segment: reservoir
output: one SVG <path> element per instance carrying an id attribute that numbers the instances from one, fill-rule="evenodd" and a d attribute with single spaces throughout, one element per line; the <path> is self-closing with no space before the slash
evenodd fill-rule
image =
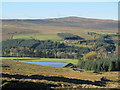
<path id="1" fill-rule="evenodd" d="M 33 64 L 42 65 L 55 67 L 62 67 L 68 63 L 60 62 L 45 62 L 33 61 L 17 61 L 20 62 L 29 63 Z"/>

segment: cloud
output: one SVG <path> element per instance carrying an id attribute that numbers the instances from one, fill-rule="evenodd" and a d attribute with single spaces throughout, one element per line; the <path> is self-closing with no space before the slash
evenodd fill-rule
<path id="1" fill-rule="evenodd" d="M 10 14 L 8 15 L 2 15 L 2 19 L 16 19 L 29 18 L 35 18 L 24 14 Z M 0 14 L 0 16 L 1 16 L 1 15 Z"/>

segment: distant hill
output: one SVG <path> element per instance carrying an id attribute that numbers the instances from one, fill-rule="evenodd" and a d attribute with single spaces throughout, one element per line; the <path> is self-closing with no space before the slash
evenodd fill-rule
<path id="1" fill-rule="evenodd" d="M 7 39 L 11 37 L 11 35 L 22 34 L 31 34 L 35 33 L 40 34 L 56 34 L 62 32 L 67 32 L 76 34 L 80 34 L 82 30 L 83 31 L 86 32 L 90 31 L 94 31 L 98 30 L 96 31 L 111 32 L 117 32 L 117 28 L 118 26 L 117 21 L 113 20 L 94 19 L 88 18 L 72 17 L 65 17 L 63 18 L 44 19 L 14 19 L 2 20 L 2 27 L 3 35 L 3 39 Z"/>
<path id="2" fill-rule="evenodd" d="M 73 27 L 77 27 L 91 29 L 113 29 L 117 28 L 117 21 L 113 20 L 98 19 L 85 18 L 75 17 L 66 17 L 62 18 L 60 18 L 46 19 L 42 20 L 47 23 L 51 23 L 51 25 L 55 24 L 56 25 L 66 26 Z"/>

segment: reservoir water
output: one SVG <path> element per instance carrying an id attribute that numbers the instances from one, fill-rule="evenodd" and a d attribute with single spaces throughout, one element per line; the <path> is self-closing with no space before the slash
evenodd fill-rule
<path id="1" fill-rule="evenodd" d="M 55 67 L 62 67 L 68 63 L 58 62 L 44 62 L 32 61 L 17 61 L 19 62 L 30 63 L 40 65 L 50 66 Z"/>

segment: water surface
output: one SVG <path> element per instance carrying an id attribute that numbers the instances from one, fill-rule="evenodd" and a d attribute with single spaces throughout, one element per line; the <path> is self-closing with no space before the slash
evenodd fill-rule
<path id="1" fill-rule="evenodd" d="M 58 62 L 45 62 L 33 61 L 17 61 L 19 62 L 30 63 L 40 65 L 50 66 L 55 67 L 62 67 L 68 63 Z"/>

